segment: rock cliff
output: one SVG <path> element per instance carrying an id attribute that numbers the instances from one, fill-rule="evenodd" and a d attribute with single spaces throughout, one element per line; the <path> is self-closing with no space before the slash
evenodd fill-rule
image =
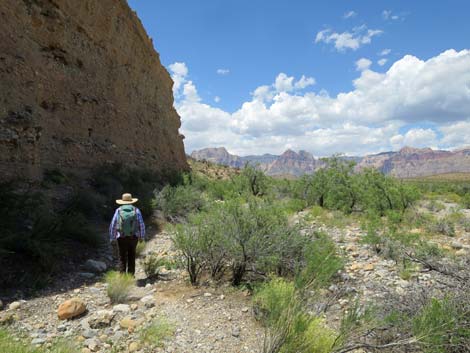
<path id="1" fill-rule="evenodd" d="M 96 165 L 111 162 L 123 162 L 157 171 L 187 169 L 182 137 L 179 133 L 180 119 L 173 107 L 172 81 L 138 18 L 124 0 L 2 0 L 0 10 L 0 180 L 22 177 L 38 180 L 45 169 L 73 170 L 85 172 Z"/>

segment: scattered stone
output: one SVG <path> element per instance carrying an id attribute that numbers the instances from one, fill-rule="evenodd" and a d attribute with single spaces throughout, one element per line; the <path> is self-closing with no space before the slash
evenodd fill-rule
<path id="1" fill-rule="evenodd" d="M 134 320 L 130 317 L 128 316 L 124 318 L 120 321 L 120 327 L 122 328 L 129 329 L 133 329 L 138 325 L 137 321 Z"/>
<path id="2" fill-rule="evenodd" d="M 9 304 L 9 309 L 11 310 L 15 310 L 20 308 L 21 306 L 21 302 L 17 301 L 15 301 Z"/>
<path id="3" fill-rule="evenodd" d="M 31 343 L 33 345 L 41 345 L 45 343 L 47 341 L 43 338 L 34 338 Z"/>
<path id="4" fill-rule="evenodd" d="M 92 338 L 96 336 L 97 335 L 97 331 L 92 329 L 89 329 L 85 330 L 82 334 L 83 337 L 88 338 Z"/>
<path id="5" fill-rule="evenodd" d="M 238 338 L 240 335 L 240 328 L 238 327 L 233 327 L 232 330 L 231 334 L 233 335 L 231 336 Z"/>
<path id="6" fill-rule="evenodd" d="M 129 313 L 131 310 L 130 306 L 127 304 L 118 304 L 113 307 L 113 311 L 116 312 Z"/>
<path id="7" fill-rule="evenodd" d="M 58 311 L 57 311 L 59 319 L 62 320 L 69 319 L 78 316 L 82 314 L 86 311 L 86 305 L 81 299 L 77 298 L 73 298 L 71 299 L 66 301 L 59 305 Z"/>
<path id="8" fill-rule="evenodd" d="M 459 250 L 463 248 L 463 244 L 459 243 L 461 242 L 454 241 L 451 243 L 451 247 L 454 249 Z"/>
<path id="9" fill-rule="evenodd" d="M 244 309 L 243 307 L 241 311 L 244 313 L 245 313 L 249 312 L 249 308 L 248 307 L 244 307 Z"/>
<path id="10" fill-rule="evenodd" d="M 374 264 L 370 263 L 364 266 L 364 268 L 365 271 L 370 271 L 374 270 L 375 267 Z"/>
<path id="11" fill-rule="evenodd" d="M 144 304 L 146 308 L 150 308 L 154 306 L 155 306 L 155 299 L 152 295 L 148 295 L 144 297 L 139 300 Z"/>
<path id="12" fill-rule="evenodd" d="M 15 315 L 12 313 L 8 313 L 8 312 L 3 315 L 0 316 L 0 326 L 6 326 L 12 324 L 15 320 Z"/>
<path id="13" fill-rule="evenodd" d="M 131 307 L 130 305 L 132 311 L 134 311 L 138 309 L 138 305 L 134 303 L 132 305 L 131 303 Z"/>
<path id="14" fill-rule="evenodd" d="M 223 295 L 220 295 L 219 299 L 224 300 L 225 298 L 226 297 L 222 294 Z"/>
<path id="15" fill-rule="evenodd" d="M 90 350 L 91 352 L 95 352 L 98 351 L 100 344 L 99 340 L 95 338 L 92 338 L 85 340 L 84 343 Z"/>
<path id="16" fill-rule="evenodd" d="M 362 268 L 362 264 L 358 263 L 354 263 L 350 266 L 350 270 L 352 271 L 356 271 Z"/>
<path id="17" fill-rule="evenodd" d="M 131 342 L 128 347 L 129 352 L 135 352 L 139 350 L 140 350 L 141 346 L 138 342 Z"/>
<path id="18" fill-rule="evenodd" d="M 89 327 L 93 329 L 100 329 L 108 327 L 111 323 L 115 315 L 113 311 L 111 310 L 100 310 L 92 317 L 88 320 Z"/>
<path id="19" fill-rule="evenodd" d="M 467 254 L 467 250 L 462 248 L 463 249 L 461 249 L 455 252 L 457 253 L 454 253 L 458 256 L 465 256 Z"/>
<path id="20" fill-rule="evenodd" d="M 103 261 L 98 261 L 90 259 L 85 262 L 84 267 L 87 271 L 94 273 L 100 273 L 106 271 L 107 267 L 106 263 L 102 262 Z"/>
<path id="21" fill-rule="evenodd" d="M 208 292 L 205 292 L 204 295 L 204 297 L 212 297 L 212 294 Z"/>
<path id="22" fill-rule="evenodd" d="M 91 353 L 90 349 L 89 349 L 85 347 L 86 348 L 82 348 L 81 353 Z"/>

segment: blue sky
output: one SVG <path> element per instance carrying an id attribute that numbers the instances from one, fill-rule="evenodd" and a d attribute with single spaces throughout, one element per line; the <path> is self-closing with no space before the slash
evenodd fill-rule
<path id="1" fill-rule="evenodd" d="M 181 116 L 187 152 L 204 147 L 226 146 L 230 151 L 238 154 L 279 153 L 288 148 L 307 150 L 319 156 L 340 152 L 348 154 L 363 154 L 401 148 L 405 145 L 457 148 L 470 144 L 470 138 L 461 131 L 470 127 L 470 27 L 468 19 L 470 1 L 382 1 L 378 0 L 348 1 L 268 1 L 262 0 L 220 1 L 168 1 L 130 0 L 129 5 L 138 13 L 162 60 L 175 80 L 175 106 Z"/>

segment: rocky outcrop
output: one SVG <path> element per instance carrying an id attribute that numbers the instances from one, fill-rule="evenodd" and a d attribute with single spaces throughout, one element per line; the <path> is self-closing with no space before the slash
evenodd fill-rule
<path id="1" fill-rule="evenodd" d="M 191 152 L 191 158 L 198 160 L 203 160 L 214 163 L 228 166 L 232 167 L 237 168 L 243 167 L 244 164 L 242 158 L 238 156 L 230 154 L 224 147 L 217 148 L 207 148 Z"/>
<path id="2" fill-rule="evenodd" d="M 450 173 L 466 173 L 470 172 L 470 149 L 464 149 L 452 151 L 436 150 L 429 148 L 417 148 L 405 147 L 397 152 L 390 152 L 367 156 L 357 165 L 357 169 L 361 169 L 367 167 L 373 167 L 382 171 L 383 173 L 392 175 L 401 178 L 409 178 L 420 177 Z"/>
<path id="3" fill-rule="evenodd" d="M 430 148 L 417 148 L 405 147 L 397 152 L 387 152 L 361 157 L 339 157 L 345 160 L 357 162 L 356 171 L 366 168 L 376 168 L 385 174 L 389 174 L 401 178 L 409 178 L 451 173 L 470 173 L 470 149 L 464 149 L 452 151 L 434 150 Z M 320 159 L 314 158 L 312 154 L 305 151 L 296 152 L 289 149 L 280 156 L 270 155 L 241 157 L 228 153 L 224 147 L 216 150 L 224 150 L 223 154 L 212 152 L 216 149 L 207 148 L 193 153 L 193 158 L 201 160 L 205 159 L 215 163 L 237 167 L 243 166 L 247 162 L 256 165 L 268 175 L 278 176 L 311 174 L 326 164 Z"/>
<path id="4" fill-rule="evenodd" d="M 305 174 L 312 174 L 319 168 L 322 163 L 318 160 L 313 157 L 313 155 L 305 151 L 300 151 L 297 153 L 291 150 L 287 150 L 273 162 L 267 166 L 266 171 L 267 175 L 284 175 L 289 174 L 293 175 L 298 176 Z"/>
<path id="5" fill-rule="evenodd" d="M 85 171 L 96 165 L 111 162 L 124 162 L 156 171 L 187 169 L 182 138 L 179 134 L 180 120 L 173 106 L 172 81 L 138 18 L 124 0 L 3 0 L 0 10 L 0 178 L 4 180 L 20 177 L 38 180 L 45 169 Z"/>

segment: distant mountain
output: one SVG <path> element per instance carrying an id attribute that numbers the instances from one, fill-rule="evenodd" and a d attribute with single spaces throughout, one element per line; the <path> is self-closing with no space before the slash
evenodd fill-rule
<path id="1" fill-rule="evenodd" d="M 342 158 L 356 162 L 356 170 L 370 167 L 378 169 L 384 173 L 403 178 L 409 178 L 449 173 L 470 172 L 470 148 L 452 151 L 436 150 L 429 148 L 420 148 L 405 147 L 397 152 L 387 152 L 361 157 L 342 157 Z M 323 166 L 324 162 L 305 151 L 296 152 L 288 149 L 281 155 L 264 154 L 260 156 L 254 155 L 242 157 L 230 154 L 223 146 L 219 148 L 209 148 L 192 152 L 191 157 L 198 160 L 206 160 L 219 164 L 240 168 L 249 163 L 256 166 L 268 175 L 275 176 L 282 176 L 289 175 L 300 176 L 304 174 L 311 174 Z"/>
<path id="2" fill-rule="evenodd" d="M 397 152 L 388 152 L 364 157 L 358 164 L 356 168 L 361 169 L 367 167 L 371 167 L 376 168 L 386 174 L 390 174 L 402 178 L 409 178 L 426 176 L 449 173 L 453 173 L 470 172 L 470 149 L 464 149 L 452 151 L 436 150 L 429 148 L 417 148 L 405 147 Z"/>

